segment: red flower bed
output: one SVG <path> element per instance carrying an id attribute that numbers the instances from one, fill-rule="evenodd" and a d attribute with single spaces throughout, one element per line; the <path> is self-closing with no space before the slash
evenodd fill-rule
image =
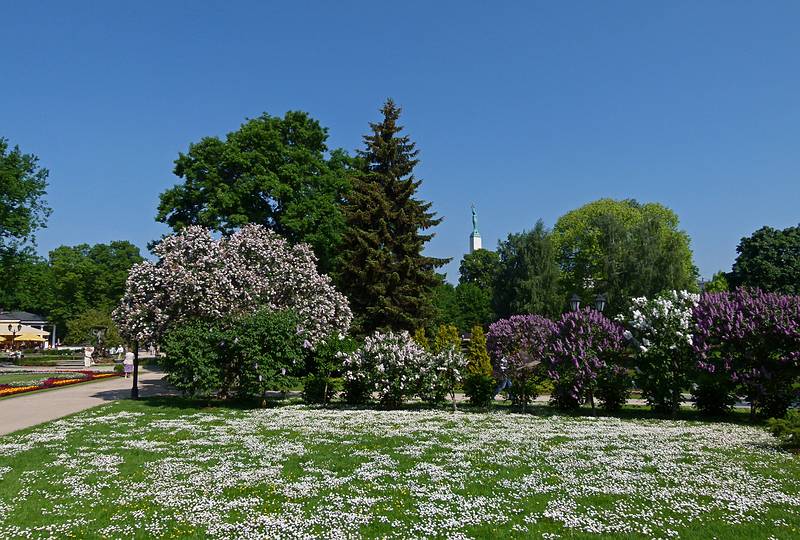
<path id="1" fill-rule="evenodd" d="M 100 373 L 88 371 L 65 371 L 59 373 L 80 374 L 82 377 L 67 378 L 51 377 L 39 383 L 34 385 L 14 386 L 6 384 L 0 384 L 0 397 L 3 397 L 42 389 L 58 387 L 112 377 L 121 376 L 121 374 L 112 372 L 106 373 Z"/>

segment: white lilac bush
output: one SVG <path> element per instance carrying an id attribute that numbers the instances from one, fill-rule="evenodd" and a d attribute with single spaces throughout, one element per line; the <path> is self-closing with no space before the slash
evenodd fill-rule
<path id="1" fill-rule="evenodd" d="M 692 351 L 694 324 L 692 314 L 700 299 L 700 295 L 686 291 L 671 291 L 650 299 L 644 297 L 634 298 L 628 316 L 622 316 L 629 329 L 624 335 L 633 342 L 637 352 L 636 367 L 637 381 L 648 404 L 656 411 L 667 413 L 673 413 L 679 408 L 682 401 L 682 391 L 689 386 L 694 368 L 694 358 Z"/>
<path id="2" fill-rule="evenodd" d="M 451 345 L 436 353 L 425 353 L 427 361 L 420 371 L 418 395 L 424 400 L 431 402 L 437 402 L 442 400 L 444 396 L 450 396 L 454 411 L 457 407 L 455 397 L 456 387 L 462 382 L 467 364 L 467 359 L 459 349 Z"/>
<path id="3" fill-rule="evenodd" d="M 281 310 L 290 309 L 297 314 L 301 322 L 298 331 L 304 335 L 309 347 L 330 335 L 347 334 L 352 317 L 347 299 L 335 289 L 329 277 L 318 273 L 316 266 L 316 258 L 307 244 L 293 245 L 276 233 L 260 225 L 251 224 L 230 235 L 215 240 L 210 231 L 198 226 L 191 226 L 163 239 L 152 251 L 159 257 L 157 262 L 144 261 L 131 269 L 123 298 L 113 315 L 123 334 L 129 339 L 145 343 L 157 342 L 172 326 L 191 319 L 218 320 L 228 315 L 250 313 L 262 309 Z"/>
<path id="4" fill-rule="evenodd" d="M 414 341 L 408 332 L 391 332 L 383 333 L 378 331 L 366 338 L 363 346 L 344 357 L 343 366 L 346 398 L 352 403 L 364 403 L 374 392 L 385 407 L 398 407 L 404 400 L 418 396 L 431 402 L 449 394 L 455 402 L 455 387 L 460 381 L 467 362 L 459 350 L 449 346 L 438 353 L 429 353 Z"/>

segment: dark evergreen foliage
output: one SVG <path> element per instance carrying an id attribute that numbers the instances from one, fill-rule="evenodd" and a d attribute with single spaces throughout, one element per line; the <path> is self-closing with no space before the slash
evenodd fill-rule
<path id="1" fill-rule="evenodd" d="M 424 256 L 422 252 L 425 245 L 434 235 L 424 232 L 442 222 L 431 209 L 431 204 L 415 197 L 421 181 L 414 177 L 413 170 L 418 162 L 418 151 L 408 136 L 400 134 L 402 127 L 397 123 L 401 110 L 390 98 L 382 108 L 383 121 L 370 124 L 372 132 L 364 137 L 365 149 L 359 152 L 360 171 L 354 179 L 352 189 L 345 206 L 346 229 L 341 254 L 342 265 L 336 281 L 347 296 L 355 315 L 355 330 L 363 335 L 378 329 L 406 330 L 412 331 L 425 325 L 432 314 L 432 290 L 440 282 L 434 271 L 448 260 Z"/>

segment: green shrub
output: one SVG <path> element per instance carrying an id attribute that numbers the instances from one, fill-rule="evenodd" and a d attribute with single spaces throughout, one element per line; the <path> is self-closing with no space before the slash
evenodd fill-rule
<path id="1" fill-rule="evenodd" d="M 768 421 L 768 428 L 771 433 L 780 440 L 782 444 L 788 448 L 796 449 L 800 449 L 800 411 L 794 410 L 790 410 L 783 419 L 779 419 L 773 418 Z"/>
<path id="2" fill-rule="evenodd" d="M 332 378 L 332 373 L 341 371 L 344 356 L 356 350 L 359 344 L 352 337 L 342 337 L 334 335 L 318 343 L 314 350 L 308 350 L 307 363 L 306 367 L 308 374 L 304 382 L 303 398 L 310 403 L 321 403 L 325 404 L 330 401 L 338 390 L 338 386 Z"/>
<path id="3" fill-rule="evenodd" d="M 224 339 L 224 332 L 217 326 L 201 321 L 187 321 L 166 334 L 161 348 L 165 355 L 162 362 L 168 382 L 186 395 L 195 396 L 206 396 L 215 394 L 223 388 L 223 363 L 220 345 Z"/>
<path id="4" fill-rule="evenodd" d="M 471 373 L 465 378 L 463 387 L 466 395 L 467 395 L 471 404 L 480 407 L 487 407 L 494 401 L 494 394 L 497 383 L 493 376 L 477 373 Z"/>
<path id="5" fill-rule="evenodd" d="M 119 374 L 124 372 L 124 366 L 121 364 L 115 364 L 113 368 L 114 373 L 115 373 Z"/>
<path id="6" fill-rule="evenodd" d="M 775 376 L 764 382 L 760 398 L 756 402 L 759 414 L 764 417 L 771 418 L 769 417 L 779 418 L 784 416 L 793 402 L 798 398 L 798 391 L 794 386 L 794 381 L 792 377 L 787 374 L 782 374 L 783 376 Z"/>
<path id="7" fill-rule="evenodd" d="M 93 332 L 92 328 L 96 326 L 101 326 L 106 328 L 103 344 L 104 347 L 114 347 L 122 345 L 123 341 L 116 325 L 108 312 L 97 309 L 89 309 L 67 321 L 67 333 L 64 339 L 65 344 L 78 345 L 88 343 L 94 344 L 97 339 Z"/>
<path id="8" fill-rule="evenodd" d="M 527 405 L 538 397 L 538 387 L 543 377 L 542 370 L 537 368 L 532 370 L 528 377 L 518 376 L 512 378 L 512 385 L 510 391 L 512 402 L 515 405 L 521 406 L 524 412 Z"/>
<path id="9" fill-rule="evenodd" d="M 343 398 L 349 405 L 359 405 L 367 403 L 371 396 L 372 388 L 367 379 L 345 379 L 344 384 Z"/>
<path id="10" fill-rule="evenodd" d="M 554 384 L 551 379 L 546 377 L 541 380 L 537 385 L 536 391 L 538 395 L 552 395 L 554 388 Z"/>
<path id="11" fill-rule="evenodd" d="M 297 316 L 291 311 L 275 312 L 264 310 L 245 316 L 227 318 L 215 323 L 200 321 L 189 321 L 176 327 L 166 335 L 163 346 L 164 357 L 162 363 L 169 382 L 185 394 L 197 396 L 219 395 L 224 398 L 232 395 L 245 396 L 261 395 L 265 390 L 283 390 L 291 385 L 303 368 L 302 336 L 297 334 Z"/>
<path id="12" fill-rule="evenodd" d="M 341 371 L 344 356 L 351 353 L 357 349 L 359 344 L 356 340 L 351 337 L 340 337 L 337 335 L 328 337 L 328 338 L 318 343 L 314 350 L 308 349 L 307 363 L 306 368 L 308 373 L 312 375 L 331 375 L 331 373 Z"/>
<path id="13" fill-rule="evenodd" d="M 304 379 L 304 383 L 302 395 L 303 399 L 308 403 L 319 404 L 323 404 L 327 403 L 331 400 L 338 390 L 338 384 L 336 380 L 329 376 L 318 374 L 313 374 L 308 376 Z"/>
<path id="14" fill-rule="evenodd" d="M 692 392 L 694 399 L 694 406 L 704 414 L 710 416 L 720 416 L 730 411 L 736 402 L 736 397 L 734 393 L 735 387 L 730 383 L 728 379 L 705 373 L 699 373 L 697 379 L 697 383 Z"/>
<path id="15" fill-rule="evenodd" d="M 619 411 L 625 404 L 631 393 L 632 378 L 625 368 L 618 366 L 608 366 L 599 373 L 597 380 L 597 385 L 595 391 L 595 395 L 599 400 L 602 408 L 607 411 L 612 412 Z"/>
<path id="16" fill-rule="evenodd" d="M 294 312 L 262 310 L 251 315 L 232 319 L 227 328 L 225 365 L 230 367 L 231 378 L 226 379 L 232 389 L 242 396 L 259 395 L 268 390 L 284 390 L 297 382 L 297 376 L 302 373 L 304 352 L 303 345 L 304 338 L 297 333 L 298 319 Z"/>
<path id="17" fill-rule="evenodd" d="M 484 407 L 490 406 L 494 399 L 494 393 L 497 383 L 493 375 L 493 370 L 486 346 L 486 337 L 482 327 L 477 325 L 471 329 L 471 339 L 467 349 L 467 360 L 466 375 L 463 387 L 466 394 L 473 405 Z"/>

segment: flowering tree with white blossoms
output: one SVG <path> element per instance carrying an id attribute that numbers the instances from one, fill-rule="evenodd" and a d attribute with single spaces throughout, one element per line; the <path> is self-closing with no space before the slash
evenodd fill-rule
<path id="1" fill-rule="evenodd" d="M 152 251 L 160 258 L 156 263 L 146 261 L 134 266 L 130 272 L 123 297 L 113 316 L 125 338 L 143 343 L 157 343 L 169 329 L 182 322 L 194 319 L 215 321 L 229 315 L 244 314 L 266 309 L 277 311 L 291 309 L 298 315 L 300 322 L 298 329 L 309 348 L 330 335 L 347 333 L 353 317 L 346 298 L 334 288 L 329 277 L 318 273 L 316 266 L 316 258 L 307 244 L 292 245 L 278 234 L 260 225 L 250 224 L 230 235 L 217 240 L 208 229 L 193 225 L 163 239 Z"/>
<path id="2" fill-rule="evenodd" d="M 634 298 L 627 317 L 622 316 L 630 330 L 625 332 L 625 337 L 632 341 L 637 351 L 636 370 L 638 383 L 647 402 L 656 411 L 671 414 L 678 410 L 682 401 L 682 391 L 690 385 L 694 364 L 694 357 L 692 353 L 693 332 L 694 324 L 692 314 L 700 299 L 699 294 L 673 290 L 651 299 L 644 297 Z"/>

